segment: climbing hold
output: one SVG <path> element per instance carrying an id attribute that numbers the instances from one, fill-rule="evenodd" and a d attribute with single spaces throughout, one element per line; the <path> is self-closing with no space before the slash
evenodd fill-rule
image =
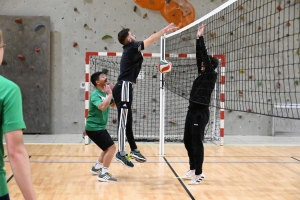
<path id="1" fill-rule="evenodd" d="M 142 118 L 145 119 L 146 117 L 146 115 L 143 115 Z"/>
<path id="2" fill-rule="evenodd" d="M 242 97 L 243 95 L 243 91 L 239 91 L 239 96 Z"/>
<path id="3" fill-rule="evenodd" d="M 170 124 L 175 125 L 177 124 L 177 122 L 170 120 L 172 121 L 169 121 Z"/>
<path id="4" fill-rule="evenodd" d="M 137 6 L 134 6 L 134 12 L 136 12 L 137 8 Z"/>
<path id="5" fill-rule="evenodd" d="M 153 108 L 152 112 L 156 112 L 155 108 L 154 110 Z"/>
<path id="6" fill-rule="evenodd" d="M 228 110 L 229 114 L 230 113 L 234 110 Z"/>
<path id="7" fill-rule="evenodd" d="M 295 82 L 295 85 L 299 85 L 299 81 L 297 79 Z"/>
<path id="8" fill-rule="evenodd" d="M 281 86 L 280 82 L 277 82 L 276 85 L 277 88 L 280 88 Z"/>
<path id="9" fill-rule="evenodd" d="M 287 22 L 286 25 L 287 27 L 291 26 L 290 22 Z"/>
<path id="10" fill-rule="evenodd" d="M 42 24 L 38 24 L 38 26 L 37 24 L 34 30 L 36 32 L 42 28 L 46 26 Z"/>
<path id="11" fill-rule="evenodd" d="M 77 42 L 73 42 L 73 47 L 79 46 L 78 45 L 78 43 Z"/>
<path id="12" fill-rule="evenodd" d="M 210 37 L 215 37 L 215 32 L 211 32 L 210 35 Z"/>
<path id="13" fill-rule="evenodd" d="M 109 39 L 107 38 L 112 38 L 112 36 L 108 35 L 104 35 L 102 38 L 102 40 Z"/>
<path id="14" fill-rule="evenodd" d="M 278 7 L 277 5 L 277 9 L 280 13 L 281 10 L 283 10 L 280 5 Z"/>
<path id="15" fill-rule="evenodd" d="M 243 10 L 244 8 L 241 4 L 238 8 L 238 10 Z"/>
<path id="16" fill-rule="evenodd" d="M 246 111 L 251 112 L 252 112 L 252 109 L 250 108 Z"/>
<path id="17" fill-rule="evenodd" d="M 219 19 L 222 21 L 226 20 L 225 19 L 225 17 L 223 16 Z"/>
<path id="18" fill-rule="evenodd" d="M 282 72 L 278 71 L 278 75 L 281 75 L 281 73 Z"/>
<path id="19" fill-rule="evenodd" d="M 107 75 L 109 71 L 108 69 L 104 68 L 103 67 L 102 72 Z"/>
<path id="20" fill-rule="evenodd" d="M 230 32 L 231 37 L 233 34 L 233 32 Z"/>
<path id="21" fill-rule="evenodd" d="M 297 55 L 300 55 L 300 47 L 296 52 Z"/>
<path id="22" fill-rule="evenodd" d="M 263 28 L 260 26 L 259 25 L 258 30 L 261 30 Z"/>
<path id="23" fill-rule="evenodd" d="M 86 24 L 84 24 L 84 28 L 87 28 L 89 26 Z"/>
<path id="24" fill-rule="evenodd" d="M 262 82 L 260 81 L 258 81 L 258 85 L 261 86 L 262 84 Z"/>
<path id="25" fill-rule="evenodd" d="M 40 48 L 36 47 L 35 50 L 38 54 L 40 52 Z"/>
<path id="26" fill-rule="evenodd" d="M 146 12 L 143 16 L 143 18 L 146 18 L 147 17 L 147 13 Z"/>
<path id="27" fill-rule="evenodd" d="M 136 109 L 132 109 L 132 113 L 136 113 Z"/>
<path id="28" fill-rule="evenodd" d="M 253 77 L 254 76 L 250 75 L 247 77 L 251 80 Z"/>
<path id="29" fill-rule="evenodd" d="M 22 18 L 16 18 L 15 21 L 17 23 L 22 24 Z"/>
<path id="30" fill-rule="evenodd" d="M 153 75 L 152 78 L 157 78 L 157 75 Z"/>
<path id="31" fill-rule="evenodd" d="M 18 55 L 18 58 L 21 60 L 25 60 L 25 57 L 22 55 Z"/>
<path id="32" fill-rule="evenodd" d="M 233 75 L 232 77 L 231 75 L 231 79 L 234 79 Z"/>
<path id="33" fill-rule="evenodd" d="M 241 119 L 243 117 L 240 115 L 237 116 Z"/>
<path id="34" fill-rule="evenodd" d="M 113 119 L 112 121 L 114 125 L 115 124 L 117 123 L 117 119 Z"/>
<path id="35" fill-rule="evenodd" d="M 245 72 L 245 70 L 240 70 L 240 72 L 239 70 L 240 74 L 244 74 Z"/>
<path id="36" fill-rule="evenodd" d="M 107 47 L 104 47 L 105 50 L 107 50 Z"/>
<path id="37" fill-rule="evenodd" d="M 240 18 L 241 21 L 244 21 L 245 19 L 244 15 L 243 17 L 242 15 Z"/>
<path id="38" fill-rule="evenodd" d="M 79 11 L 78 10 L 75 6 L 74 11 L 75 12 Z"/>
<path id="39" fill-rule="evenodd" d="M 158 101 L 154 98 L 152 98 L 153 103 L 154 102 L 156 102 Z"/>

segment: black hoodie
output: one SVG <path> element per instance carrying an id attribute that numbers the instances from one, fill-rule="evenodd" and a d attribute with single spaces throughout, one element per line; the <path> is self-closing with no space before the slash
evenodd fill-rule
<path id="1" fill-rule="evenodd" d="M 191 91 L 189 101 L 189 109 L 200 109 L 204 107 L 208 107 L 210 103 L 211 98 L 211 94 L 214 89 L 216 80 L 217 80 L 217 73 L 214 71 L 214 67 L 211 63 L 210 59 L 207 54 L 207 50 L 205 45 L 203 35 L 196 40 L 196 55 L 198 71 L 198 77 L 194 80 Z M 204 62 L 205 72 L 201 72 L 201 63 Z"/>

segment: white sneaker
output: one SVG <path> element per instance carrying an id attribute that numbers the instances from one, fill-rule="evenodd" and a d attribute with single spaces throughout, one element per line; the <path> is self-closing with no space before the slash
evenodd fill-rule
<path id="1" fill-rule="evenodd" d="M 181 178 L 184 179 L 189 179 L 193 178 L 193 177 L 195 174 L 195 170 L 190 170 Z"/>
<path id="2" fill-rule="evenodd" d="M 203 173 L 199 175 L 194 175 L 193 179 L 189 182 L 189 185 L 192 185 L 199 184 L 205 177 L 204 173 Z"/>

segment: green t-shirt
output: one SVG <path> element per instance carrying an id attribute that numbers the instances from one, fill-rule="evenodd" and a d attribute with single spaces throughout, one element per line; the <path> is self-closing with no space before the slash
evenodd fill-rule
<path id="1" fill-rule="evenodd" d="M 105 130 L 107 125 L 110 108 L 109 106 L 105 111 L 100 111 L 102 110 L 98 109 L 98 105 L 102 102 L 103 102 L 106 97 L 107 96 L 105 92 L 102 92 L 96 88 L 95 88 L 90 97 L 89 103 L 89 107 L 88 116 L 86 120 L 86 125 L 85 130 L 92 131 Z M 111 103 L 114 101 L 112 100 L 110 103 Z"/>
<path id="2" fill-rule="evenodd" d="M 3 140 L 4 134 L 11 131 L 25 129 L 26 127 L 23 119 L 22 102 L 21 93 L 19 88 L 16 84 L 0 75 L 0 186 L 1 184 L 0 191 L 0 197 L 8 194 L 8 190 L 6 180 L 6 174 L 4 170 L 4 151 Z"/>

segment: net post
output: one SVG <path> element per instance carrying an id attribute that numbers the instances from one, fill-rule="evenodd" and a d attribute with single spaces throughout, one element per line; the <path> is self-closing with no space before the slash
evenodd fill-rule
<path id="1" fill-rule="evenodd" d="M 90 79 L 89 81 L 90 73 L 90 56 L 94 55 L 98 55 L 98 53 L 96 52 L 86 52 L 86 57 L 85 62 L 86 60 L 85 67 L 85 113 L 85 126 L 86 124 L 86 120 L 88 116 L 89 102 L 89 92 L 90 88 L 89 85 Z M 84 141 L 85 145 L 90 144 L 91 142 L 91 141 L 87 134 L 86 135 L 86 131 L 84 131 L 83 134 Z"/>
<path id="2" fill-rule="evenodd" d="M 220 145 L 223 146 L 224 144 L 225 126 L 224 128 L 225 122 L 225 74 L 226 56 L 223 54 L 219 55 L 214 55 L 214 57 L 220 60 L 220 70 L 221 74 L 220 79 Z"/>
<path id="3" fill-rule="evenodd" d="M 164 81 L 164 76 L 161 72 L 160 74 L 160 128 L 159 145 L 159 154 L 160 156 L 164 156 L 164 121 L 165 109 L 164 111 L 165 105 L 165 98 Z M 165 59 L 165 35 L 163 36 L 161 36 L 160 41 L 161 45 L 160 46 L 160 59 L 163 60 Z"/>

